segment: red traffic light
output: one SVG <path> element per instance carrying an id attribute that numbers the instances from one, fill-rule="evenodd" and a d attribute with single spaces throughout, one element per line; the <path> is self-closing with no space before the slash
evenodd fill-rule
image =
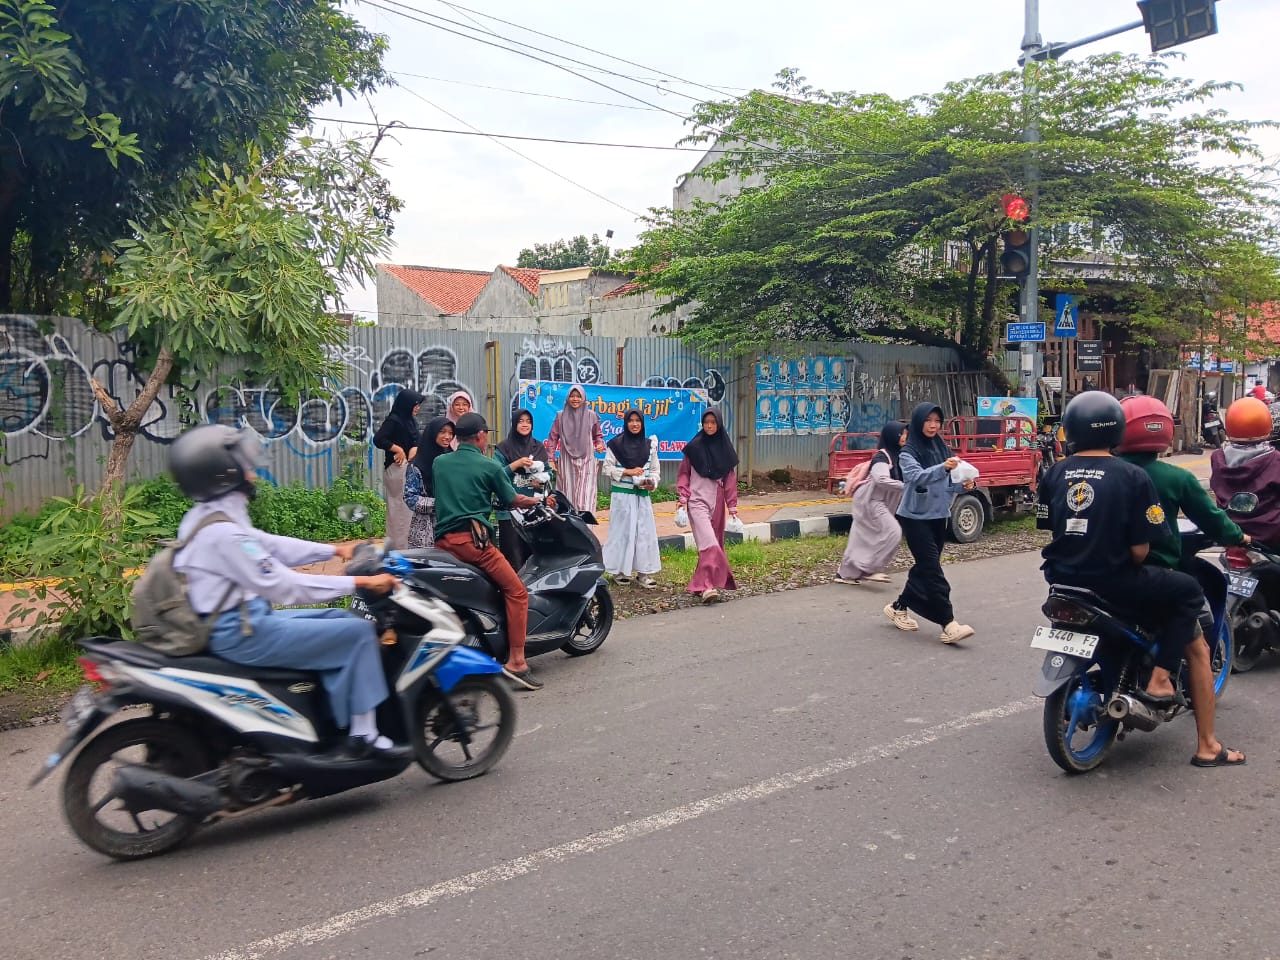
<path id="1" fill-rule="evenodd" d="M 1004 194 L 1001 199 L 1004 215 L 1010 220 L 1022 222 L 1028 219 L 1030 214 L 1029 202 L 1018 194 Z"/>

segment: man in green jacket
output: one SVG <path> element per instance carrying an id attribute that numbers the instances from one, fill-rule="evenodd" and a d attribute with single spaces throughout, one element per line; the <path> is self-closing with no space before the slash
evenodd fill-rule
<path id="1" fill-rule="evenodd" d="M 1251 540 L 1217 505 L 1212 497 L 1190 471 L 1158 459 L 1173 441 L 1173 416 L 1162 402 L 1150 396 L 1125 397 L 1121 402 L 1125 415 L 1124 437 L 1116 452 L 1121 458 L 1142 468 L 1152 480 L 1168 521 L 1170 536 L 1151 543 L 1146 563 L 1176 569 L 1183 566 L 1182 542 L 1177 527 L 1177 517 L 1181 511 L 1215 542 L 1226 546 L 1247 545 Z M 1214 722 L 1215 710 L 1213 682 L 1208 648 L 1204 637 L 1198 637 L 1186 651 L 1190 677 L 1189 686 L 1201 753 L 1217 749 L 1213 760 L 1198 756 L 1191 761 L 1196 766 L 1231 766 L 1245 763 L 1244 753 L 1226 748 L 1216 739 Z M 1168 691 L 1149 688 L 1149 693 L 1157 695 L 1174 693 L 1170 682 Z M 1212 618 L 1207 610 L 1201 616 L 1202 630 Z M 1205 636 L 1213 629 L 1210 621 Z"/>
<path id="2" fill-rule="evenodd" d="M 534 506 L 543 498 L 518 495 L 505 467 L 486 455 L 488 426 L 481 414 L 467 413 L 457 419 L 454 430 L 459 446 L 455 452 L 439 456 L 433 463 L 436 520 L 435 525 L 435 546 L 484 571 L 503 595 L 509 651 L 504 673 L 516 689 L 537 690 L 542 686 L 529 669 L 524 653 L 528 618 L 528 592 L 519 576 L 493 542 L 492 508 L 495 501 L 501 508 Z"/>

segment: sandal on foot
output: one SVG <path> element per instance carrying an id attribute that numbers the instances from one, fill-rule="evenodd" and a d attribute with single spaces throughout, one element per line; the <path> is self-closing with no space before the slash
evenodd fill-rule
<path id="1" fill-rule="evenodd" d="M 1161 709 L 1173 706 L 1178 702 L 1177 694 L 1163 695 L 1158 696 L 1147 693 L 1145 689 L 1139 688 L 1134 690 L 1134 697 L 1140 701 L 1152 707 Z"/>
<path id="2" fill-rule="evenodd" d="M 645 589 L 653 589 L 659 587 L 657 582 L 652 576 L 641 576 L 638 581 L 640 586 Z"/>
<path id="3" fill-rule="evenodd" d="M 613 579 L 616 584 L 622 586 L 630 585 L 632 582 L 632 577 L 618 574 L 620 575 L 614 575 Z"/>
<path id="4" fill-rule="evenodd" d="M 1206 760 L 1194 755 L 1190 762 L 1192 766 L 1203 768 L 1244 765 L 1247 761 L 1245 756 L 1242 752 L 1239 760 L 1233 760 L 1229 758 L 1232 751 L 1224 745 L 1214 758 Z"/>
<path id="5" fill-rule="evenodd" d="M 847 578 L 839 576 L 835 576 L 834 581 L 836 583 L 851 585 L 859 585 L 862 581 L 860 579 L 852 578 Z"/>
<path id="6" fill-rule="evenodd" d="M 888 583 L 892 582 L 889 576 L 883 573 L 874 573 L 865 578 L 868 582 L 879 583 Z"/>

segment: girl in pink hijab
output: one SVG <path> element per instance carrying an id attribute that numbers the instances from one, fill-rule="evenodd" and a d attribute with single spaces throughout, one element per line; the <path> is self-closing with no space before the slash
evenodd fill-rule
<path id="1" fill-rule="evenodd" d="M 474 402 L 472 396 L 464 389 L 460 389 L 449 396 L 446 403 L 445 415 L 451 424 L 456 424 L 459 417 L 474 410 Z M 458 441 L 456 437 L 451 442 L 451 450 L 457 451 Z"/>
<path id="2" fill-rule="evenodd" d="M 594 454 L 604 452 L 605 448 L 599 417 L 586 403 L 585 390 L 576 384 L 570 388 L 566 406 L 554 421 L 546 445 L 549 451 L 558 458 L 559 487 L 566 493 L 574 509 L 594 512 L 597 508 L 598 486 L 598 463 Z"/>

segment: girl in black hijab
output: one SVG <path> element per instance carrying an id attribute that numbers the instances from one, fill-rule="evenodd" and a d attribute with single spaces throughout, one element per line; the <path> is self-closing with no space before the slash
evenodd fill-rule
<path id="1" fill-rule="evenodd" d="M 444 415 L 431 419 L 422 432 L 418 450 L 406 473 L 404 496 L 404 502 L 412 514 L 408 535 L 408 547 L 415 549 L 433 548 L 435 515 L 434 498 L 433 465 L 436 458 L 450 452 L 453 439 L 453 424 Z"/>
<path id="2" fill-rule="evenodd" d="M 698 564 L 686 591 L 699 595 L 704 603 L 716 602 L 722 589 L 737 589 L 724 548 L 726 514 L 737 518 L 738 496 L 736 470 L 738 459 L 718 408 L 708 408 L 702 419 L 702 430 L 686 444 L 678 476 L 677 490 L 681 506 L 686 508 L 695 544 L 699 552 Z"/>
<path id="3" fill-rule="evenodd" d="M 496 447 L 495 460 L 507 467 L 517 491 L 528 496 L 536 492 L 544 485 L 533 480 L 527 471 L 534 462 L 542 462 L 551 476 L 551 486 L 554 490 L 555 475 L 550 454 L 542 441 L 537 440 L 533 433 L 533 415 L 528 409 L 516 409 L 512 415 L 508 434 Z M 518 572 L 529 558 L 528 546 L 521 536 L 509 510 L 499 509 L 496 513 L 498 524 L 498 546 L 512 568 Z"/>
<path id="4" fill-rule="evenodd" d="M 892 564 L 902 540 L 902 531 L 895 514 L 902 496 L 903 486 L 900 465 L 900 449 L 905 440 L 907 425 L 900 421 L 890 421 L 882 429 L 878 448 L 871 458 L 865 479 L 847 492 L 851 497 L 851 526 L 846 548 L 838 568 L 836 582 L 856 584 L 866 581 L 881 583 L 890 581 L 886 571 Z"/>
<path id="5" fill-rule="evenodd" d="M 940 436 L 946 419 L 942 407 L 926 401 L 913 410 L 906 443 L 899 458 L 904 485 L 903 497 L 896 513 L 914 561 L 899 599 L 884 608 L 884 613 L 899 630 L 916 631 L 919 623 L 909 614 L 913 612 L 942 626 L 941 642 L 952 644 L 973 636 L 974 629 L 955 620 L 950 597 L 950 586 L 941 567 L 941 554 L 948 530 L 951 506 L 956 494 L 973 486 L 972 482 L 961 485 L 953 482 L 950 473 L 960 462 Z"/>
<path id="6" fill-rule="evenodd" d="M 624 414 L 622 432 L 608 442 L 602 470 L 611 483 L 609 527 L 603 553 L 604 568 L 623 586 L 637 579 L 642 588 L 653 589 L 658 585 L 653 576 L 661 567 L 656 525 L 651 500 L 651 491 L 657 487 L 660 476 L 656 439 L 646 436 L 643 412 L 632 408 Z"/>
<path id="7" fill-rule="evenodd" d="M 403 387 L 396 395 L 390 412 L 377 431 L 373 440 L 375 447 L 384 450 L 384 485 L 387 508 L 386 529 L 386 549 L 401 550 L 406 547 L 411 515 L 404 502 L 406 463 L 413 458 L 417 450 L 419 433 L 415 418 L 424 399 L 422 394 Z"/>

